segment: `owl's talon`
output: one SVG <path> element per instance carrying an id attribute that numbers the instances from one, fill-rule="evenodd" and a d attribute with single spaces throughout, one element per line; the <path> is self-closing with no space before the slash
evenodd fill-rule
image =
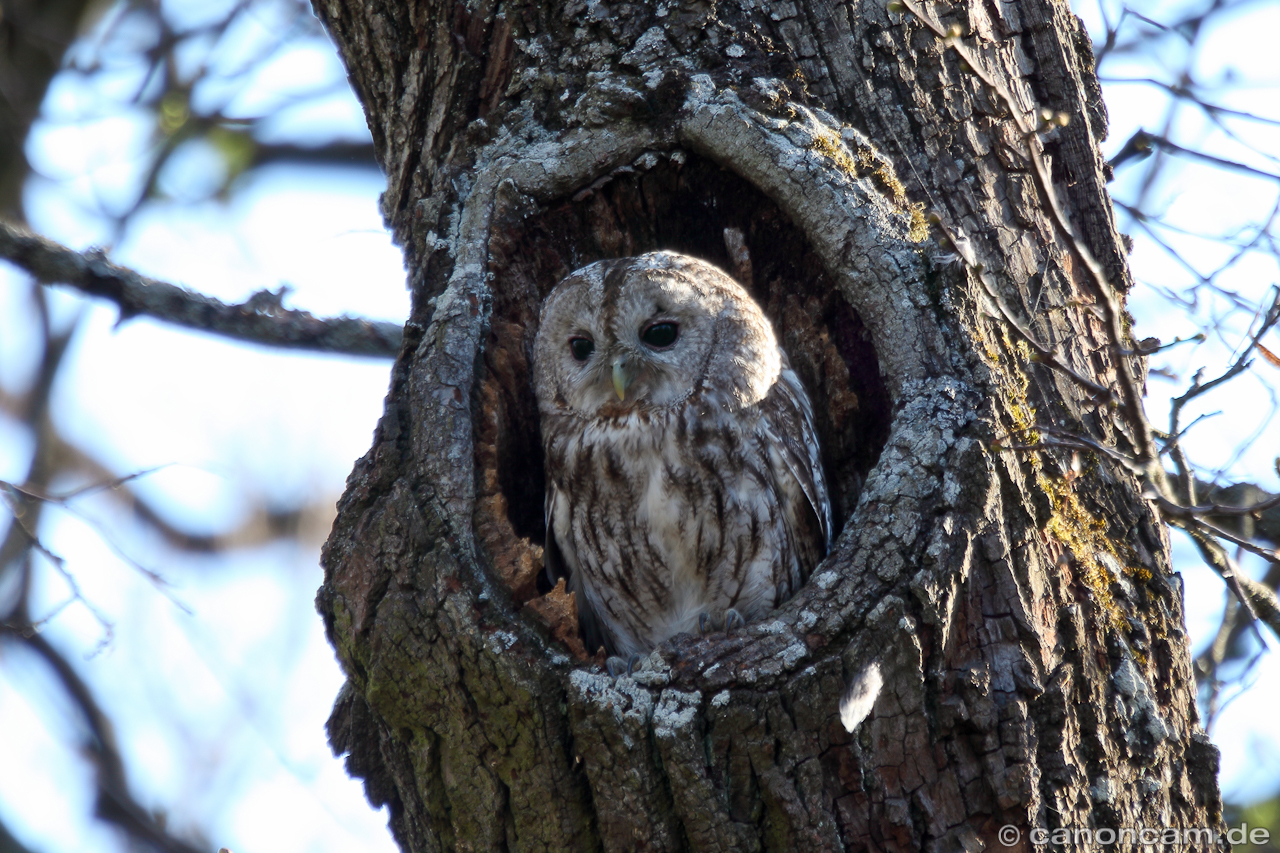
<path id="1" fill-rule="evenodd" d="M 700 613 L 698 619 L 699 636 L 704 636 L 722 629 L 727 635 L 735 630 L 745 627 L 745 619 L 740 612 L 731 607 L 726 609 L 722 614 L 715 616 L 708 612 Z"/>
<path id="2" fill-rule="evenodd" d="M 606 668 L 611 678 L 616 681 L 619 677 L 630 676 L 635 672 L 641 660 L 641 655 L 634 653 L 625 659 L 619 656 L 611 656 L 606 659 Z"/>

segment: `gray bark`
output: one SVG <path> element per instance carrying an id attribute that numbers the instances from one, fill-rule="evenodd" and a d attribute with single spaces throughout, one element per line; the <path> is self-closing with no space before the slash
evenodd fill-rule
<path id="1" fill-rule="evenodd" d="M 375 804 L 389 804 L 393 833 L 404 849 L 997 850 L 1000 826 L 1040 830 L 1212 826 L 1221 822 L 1215 751 L 1198 727 L 1179 582 L 1170 569 L 1167 536 L 1126 470 L 1088 457 L 1078 475 L 1064 452 L 1034 449 L 1037 423 L 1052 423 L 1124 447 L 1132 438 L 1074 382 L 1030 358 L 1003 315 L 1059 348 L 1064 365 L 1105 385 L 1115 381 L 1115 349 L 1025 161 L 1028 145 L 1046 157 L 1061 205 L 1121 293 L 1129 282 L 1096 147 L 1106 128 L 1086 35 L 1059 3 L 963 3 L 943 13 L 1024 113 L 1065 112 L 1071 123 L 1025 139 L 1004 104 L 913 14 L 866 2 L 469 3 L 315 0 L 361 96 L 388 184 L 382 212 L 405 252 L 414 306 L 373 447 L 354 469 L 326 550 L 318 604 L 348 677 L 330 723 L 332 741 Z M 804 589 L 770 618 L 734 636 L 678 637 L 656 650 L 634 677 L 611 681 L 577 643 L 562 598 L 540 586 L 543 474 L 528 361 L 541 299 L 563 274 L 590 261 L 662 248 L 688 251 L 734 271 L 760 300 L 815 401 L 840 539 Z M 926 238 L 924 206 L 963 244 L 965 263 Z M 748 259 L 726 247 L 725 228 L 742 232 Z"/>

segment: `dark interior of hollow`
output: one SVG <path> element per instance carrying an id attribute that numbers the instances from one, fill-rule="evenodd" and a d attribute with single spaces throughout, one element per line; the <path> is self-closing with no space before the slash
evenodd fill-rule
<path id="1" fill-rule="evenodd" d="M 751 262 L 751 282 L 743 282 L 773 323 L 778 339 L 812 398 L 837 532 L 854 508 L 863 480 L 877 460 L 889 432 L 890 406 L 868 330 L 836 287 L 802 234 L 772 201 L 742 178 L 704 158 L 683 152 L 675 158 L 663 157 L 651 170 L 618 173 L 602 185 L 496 222 L 490 247 L 495 296 L 486 359 L 499 402 L 494 447 L 480 459 L 482 479 L 499 484 L 511 532 L 541 545 L 544 540 L 544 476 L 538 416 L 529 365 L 542 300 L 565 275 L 593 261 L 667 249 L 694 255 L 735 274 L 723 233 L 727 227 L 737 229 L 744 235 Z"/>

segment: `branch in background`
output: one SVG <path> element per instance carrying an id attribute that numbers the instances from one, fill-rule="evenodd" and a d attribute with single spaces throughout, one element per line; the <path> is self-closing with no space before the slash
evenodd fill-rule
<path id="1" fill-rule="evenodd" d="M 1183 147 L 1161 136 L 1139 130 L 1128 140 L 1123 148 L 1109 163 L 1113 170 L 1128 160 L 1136 158 L 1141 159 L 1147 157 L 1156 147 L 1174 154 L 1197 160 L 1228 170 L 1280 182 L 1280 175 L 1255 168 L 1246 164 L 1197 151 Z"/>
<path id="2" fill-rule="evenodd" d="M 175 597 L 167 580 L 159 574 L 143 565 L 117 544 L 97 522 L 77 509 L 72 502 L 77 495 L 101 488 L 112 488 L 150 472 L 142 471 L 104 484 L 87 487 L 67 496 L 52 495 L 5 481 L 0 479 L 0 492 L 58 506 L 97 530 L 100 540 L 105 544 L 122 560 L 142 575 L 159 591 L 182 611 L 191 616 L 191 609 Z M 104 644 L 109 643 L 111 627 L 109 623 L 81 593 L 73 577 L 65 567 L 65 561 L 50 550 L 40 541 L 35 530 L 26 525 L 19 508 L 15 506 L 12 510 L 15 523 L 24 530 L 34 548 L 50 560 L 72 589 L 73 600 L 78 600 L 91 610 L 108 631 Z"/>
<path id="3" fill-rule="evenodd" d="M 1280 495 L 1273 495 L 1251 483 L 1238 483 L 1220 487 L 1197 479 L 1195 489 L 1209 504 L 1208 511 L 1203 514 L 1205 518 L 1220 527 L 1241 536 L 1267 541 L 1280 548 Z M 1251 512 L 1245 515 L 1221 512 L 1215 507 L 1224 505 L 1234 507 L 1244 506 L 1253 508 Z"/>
<path id="4" fill-rule="evenodd" d="M 27 633 L 20 628 L 8 625 L 0 625 L 0 636 L 7 636 L 27 646 L 49 666 L 82 716 L 89 731 L 84 749 L 96 768 L 97 795 L 95 809 L 99 817 L 117 826 L 135 840 L 143 842 L 165 853 L 202 853 L 201 849 L 168 834 L 158 820 L 134 798 L 128 787 L 122 759 L 114 738 L 114 733 L 110 722 L 97 703 L 88 687 L 67 660 L 38 633 Z"/>
<path id="5" fill-rule="evenodd" d="M 254 143 L 253 166 L 279 163 L 333 166 L 366 167 L 379 168 L 373 144 L 369 142 L 343 142 L 339 141 L 316 146 L 284 144 Z"/>
<path id="6" fill-rule="evenodd" d="M 160 535 L 171 548 L 198 553 L 214 553 L 235 548 L 254 547 L 286 537 L 296 537 L 304 525 L 316 518 L 331 519 L 333 497 L 322 498 L 302 506 L 276 510 L 261 504 L 248 504 L 249 512 L 235 529 L 216 534 L 195 534 L 182 529 L 166 519 L 163 513 L 131 487 L 131 481 L 149 472 L 143 471 L 121 477 L 60 435 L 52 424 L 40 437 L 59 461 L 62 475 L 80 475 L 91 483 L 68 494 L 53 497 L 55 502 L 69 501 L 93 491 L 108 490 L 112 497 L 152 531 Z M 40 507 L 49 496 L 35 488 L 24 485 L 13 489 L 18 492 L 31 495 L 26 508 Z M 101 530 L 101 524 L 95 519 L 85 519 L 93 528 Z M 6 406 L 0 405 L 0 411 L 6 411 Z"/>
<path id="7" fill-rule="evenodd" d="M 1197 527 L 1185 524 L 1182 519 L 1171 519 L 1170 523 L 1184 530 L 1196 545 L 1204 561 L 1217 572 L 1241 604 L 1253 618 L 1266 624 L 1276 636 L 1280 638 L 1280 600 L 1272 589 L 1241 572 L 1235 562 L 1221 545 L 1210 534 Z"/>
<path id="8" fill-rule="evenodd" d="M 1221 709 L 1220 696 L 1223 685 L 1231 681 L 1241 682 L 1245 675 L 1236 676 L 1225 681 L 1220 678 L 1221 669 L 1226 662 L 1243 658 L 1245 651 L 1244 637 L 1247 632 L 1256 636 L 1256 624 L 1245 617 L 1247 612 L 1235 597 L 1227 597 L 1222 619 L 1213 641 L 1194 659 L 1197 680 L 1208 687 L 1208 696 L 1206 702 L 1206 728 L 1210 727 Z M 1272 564 L 1260 583 L 1274 591 L 1280 583 L 1280 564 Z M 1259 645 L 1244 668 L 1247 673 L 1265 650 L 1265 645 Z"/>
<path id="9" fill-rule="evenodd" d="M 300 29 L 320 30 L 306 3 L 295 3 L 291 23 L 278 27 L 253 57 L 238 56 L 240 69 L 206 59 L 192 78 L 189 61 L 180 74 L 176 56 L 191 45 L 217 45 L 239 20 L 261 18 L 260 4 L 236 1 L 221 20 L 178 31 L 162 13 L 160 0 L 138 0 L 95 20 L 91 0 L 2 0 L 0 19 L 0 241 L 0 260 L 7 256 L 45 285 L 64 283 L 118 304 L 121 322 L 142 315 L 259 344 L 393 358 L 402 336 L 398 326 L 347 319 L 329 320 L 280 308 L 280 294 L 259 293 L 241 305 L 227 305 L 109 264 L 103 252 L 78 253 L 5 227 L 2 220 L 23 221 L 22 187 L 31 172 L 23 149 L 51 78 L 61 68 L 93 76 L 114 74 L 124 53 L 148 66 L 135 92 L 106 100 L 111 112 L 138 110 L 155 121 L 159 143 L 137 153 L 145 175 L 140 195 L 123 215 L 101 210 L 117 239 L 141 204 L 157 195 L 156 180 L 178 144 L 199 134 L 217 146 L 229 169 L 221 193 L 241 171 L 271 162 L 376 167 L 371 143 L 333 143 L 314 148 L 284 144 L 258 144 L 252 132 L 263 123 L 257 118 L 243 124 L 244 146 L 224 146 L 209 132 L 226 123 L 222 107 L 205 119 L 190 107 L 191 89 L 211 77 L 230 102 L 241 90 L 226 83 L 251 78 Z M 84 721 L 62 739 L 66 748 L 89 759 L 85 780 L 94 785 L 96 814 L 128 837 L 122 842 L 129 850 L 183 853 L 215 849 L 197 835 L 185 841 L 166 828 L 164 815 L 133 796 L 109 717 L 73 664 L 78 650 L 53 648 L 38 632 L 68 604 L 80 600 L 110 631 L 110 625 L 80 592 L 69 567 L 36 538 L 47 500 L 65 506 L 83 492 L 50 494 L 50 484 L 80 472 L 115 491 L 157 530 L 163 523 L 158 513 L 142 503 L 120 477 L 106 471 L 94 477 L 85 457 L 61 439 L 47 403 L 77 322 L 60 332 L 51 331 L 47 306 L 50 289 L 22 283 L 31 289 L 39 313 L 36 375 L 0 393 L 0 409 L 28 427 L 35 441 L 26 482 L 0 489 L 0 523 L 8 502 L 16 514 L 6 533 L 0 526 L 0 621 L 0 660 L 18 644 L 33 650 L 54 677 L 56 701 Z M 274 512 L 262 507 L 239 529 L 205 542 L 169 526 L 159 530 L 171 544 L 218 547 L 266 540 L 305 525 L 309 534 L 321 509 Z M 72 598 L 31 618 L 32 576 L 39 571 L 59 571 L 70 586 Z M 31 853 L 1 821 L 0 853 Z M 81 121 L 93 121 L 103 102 L 81 111 Z M 35 766 L 3 768 L 17 774 L 39 771 Z M 154 46 L 147 47 L 137 33 L 154 33 Z M 65 53 L 74 38 L 85 50 Z M 106 542 L 106 525 L 93 524 Z M 95 58 L 84 64 L 88 47 Z"/>
<path id="10" fill-rule="evenodd" d="M 32 293 L 39 312 L 43 354 L 33 382 L 18 406 L 8 412 L 16 419 L 20 419 L 32 428 L 36 441 L 25 483 L 29 488 L 46 489 L 57 473 L 60 463 L 49 439 L 53 431 L 49 410 L 51 393 L 77 323 L 72 323 L 63 333 L 54 333 L 50 326 L 46 292 L 32 285 Z M 16 592 L 13 600 L 0 603 L 0 621 L 27 619 L 27 602 L 31 581 L 31 544 L 24 527 L 37 530 L 43 510 L 42 503 L 32 502 L 24 508 L 22 524 L 12 523 L 0 544 L 0 584 Z M 9 574 L 16 573 L 16 579 Z"/>
<path id="11" fill-rule="evenodd" d="M 6 0 L 0 19 L 0 123 L 0 216 L 22 217 L 22 190 L 30 169 L 24 146 L 32 123 L 38 115 L 50 82 L 60 67 L 65 50 L 77 36 L 77 26 L 92 3 L 88 0 L 63 0 L 57 3 L 46 0 Z"/>
<path id="12" fill-rule="evenodd" d="M 1241 617 L 1245 610 L 1236 598 L 1228 596 L 1225 602 L 1222 619 L 1212 641 L 1194 660 L 1195 673 L 1199 684 L 1206 686 L 1208 695 L 1204 702 L 1206 710 L 1205 723 L 1206 731 L 1211 731 L 1220 709 L 1220 699 L 1223 683 L 1219 676 L 1220 669 L 1228 658 L 1233 638 L 1242 625 L 1254 623 Z"/>
<path id="13" fill-rule="evenodd" d="M 1280 553 L 1255 544 L 1245 537 L 1239 536 L 1214 525 L 1203 518 L 1204 513 L 1198 511 L 1198 507 L 1185 507 L 1156 493 L 1152 497 L 1166 521 L 1189 531 L 1195 529 L 1221 540 L 1234 544 L 1239 548 L 1274 563 L 1280 563 Z M 1235 515 L 1245 515 L 1260 508 L 1254 507 L 1234 507 Z"/>
<path id="14" fill-rule="evenodd" d="M 30 273 L 43 284 L 67 284 L 89 295 L 107 298 L 119 306 L 122 320 L 144 315 L 189 328 L 264 345 L 352 355 L 394 357 L 400 347 L 402 328 L 395 323 L 369 321 L 347 317 L 318 318 L 307 312 L 280 307 L 282 292 L 261 291 L 240 304 L 228 304 L 143 275 L 111 263 L 99 249 L 81 253 L 0 221 L 0 255 Z"/>
<path id="15" fill-rule="evenodd" d="M 1175 85 L 1150 77 L 1133 78 L 1107 77 L 1100 76 L 1098 80 L 1102 83 L 1121 84 L 1139 84 L 1153 86 L 1164 90 L 1175 98 L 1195 104 L 1207 113 L 1232 117 L 1269 125 L 1280 126 L 1280 120 L 1245 111 L 1232 109 L 1203 100 L 1194 92 L 1194 88 L 1185 82 Z"/>
<path id="16" fill-rule="evenodd" d="M 0 823 L 0 853 L 34 853 L 31 850 L 17 840 L 3 823 Z"/>

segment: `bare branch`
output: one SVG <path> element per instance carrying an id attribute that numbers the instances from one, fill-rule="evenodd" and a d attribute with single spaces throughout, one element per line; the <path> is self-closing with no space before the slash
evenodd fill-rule
<path id="1" fill-rule="evenodd" d="M 1197 479 L 1195 488 L 1209 507 L 1222 506 L 1227 512 L 1208 511 L 1204 517 L 1216 525 L 1239 535 L 1268 542 L 1280 548 L 1280 495 L 1271 494 L 1251 483 L 1237 483 L 1221 487 Z M 1236 509 L 1250 511 L 1236 513 Z"/>
<path id="2" fill-rule="evenodd" d="M 0 850 L 4 853 L 34 853 L 29 849 L 16 839 L 2 821 L 0 822 Z"/>
<path id="3" fill-rule="evenodd" d="M 1222 529 L 1206 521 L 1190 508 L 1181 505 L 1157 494 L 1153 496 L 1165 519 L 1189 531 L 1194 530 L 1230 542 L 1247 551 L 1274 563 L 1280 563 L 1280 553 L 1257 545 L 1246 538 Z"/>
<path id="4" fill-rule="evenodd" d="M 1171 522 L 1186 531 L 1198 548 L 1205 562 L 1217 572 L 1250 615 L 1267 625 L 1276 637 L 1280 638 L 1280 601 L 1273 590 L 1263 584 L 1253 580 L 1239 570 L 1235 563 L 1219 543 L 1215 542 L 1210 535 L 1196 528 L 1186 526 L 1180 519 Z"/>
<path id="5" fill-rule="evenodd" d="M 169 466 L 166 464 L 142 470 L 120 477 L 115 477 L 105 481 L 92 483 L 63 494 L 51 494 L 33 487 L 23 486 L 0 480 L 0 487 L 7 488 L 37 500 L 64 505 L 66 502 L 82 496 L 105 490 L 114 490 L 131 481 L 149 475 Z"/>
<path id="6" fill-rule="evenodd" d="M 191 608 L 174 596 L 170 584 L 162 575 L 148 568 L 132 557 L 107 534 L 97 522 L 73 506 L 71 502 L 76 496 L 102 488 L 109 488 L 151 472 L 145 471 L 119 478 L 117 483 L 96 484 L 76 491 L 67 497 L 50 496 L 0 479 L 0 490 L 22 495 L 30 499 L 52 504 L 77 517 L 96 529 L 101 540 L 121 559 L 142 575 L 184 613 L 191 615 Z M 63 560 L 55 555 L 42 544 L 33 530 L 24 527 L 32 545 L 53 562 L 63 576 L 72 587 L 74 595 L 93 611 L 92 605 L 81 594 L 73 578 L 65 568 Z M 14 507 L 13 514 L 17 524 L 24 524 L 19 511 Z M 95 615 L 106 625 L 105 620 L 94 610 Z"/>
<path id="7" fill-rule="evenodd" d="M 111 723 L 96 701 L 90 689 L 66 659 L 38 633 L 27 632 L 15 626 L 0 623 L 0 636 L 6 635 L 20 641 L 43 659 L 57 677 L 69 697 L 82 714 L 90 733 L 84 747 L 97 769 L 97 789 L 96 812 L 99 817 L 121 828 L 132 838 L 145 843 L 165 853 L 203 853 L 200 849 L 167 833 L 151 813 L 132 796 L 127 783 L 123 761 L 115 741 Z"/>
<path id="8" fill-rule="evenodd" d="M 1223 682 L 1219 674 L 1222 664 L 1232 659 L 1241 657 L 1242 648 L 1239 642 L 1246 631 L 1257 632 L 1257 623 L 1243 617 L 1246 611 L 1234 597 L 1228 597 L 1219 629 L 1213 641 L 1195 660 L 1197 680 L 1208 682 L 1209 692 L 1207 707 L 1212 712 L 1217 709 L 1218 693 Z M 1280 564 L 1273 564 L 1259 583 L 1274 591 L 1280 582 Z M 1258 656 L 1265 650 L 1265 644 L 1261 644 L 1245 668 L 1246 673 L 1251 669 Z M 1239 682 L 1246 675 L 1241 673 L 1230 680 Z"/>
<path id="9" fill-rule="evenodd" d="M 33 287 L 32 292 L 40 314 L 44 353 L 34 380 L 19 411 L 12 412 L 34 428 L 36 443 L 25 487 L 44 490 L 56 472 L 58 461 L 50 440 L 53 429 L 48 409 L 51 392 L 76 324 L 72 324 L 62 333 L 54 334 L 49 326 L 45 290 Z M 1 604 L 5 609 L 0 612 L 0 619 L 26 619 L 26 601 L 31 579 L 30 540 L 26 530 L 38 527 L 43 505 L 39 502 L 29 503 L 19 523 L 12 524 L 0 544 L 0 579 L 8 583 L 7 573 L 16 572 L 18 576 L 15 585 L 17 593 L 12 602 Z"/>
<path id="10" fill-rule="evenodd" d="M 1034 362 L 1043 364 L 1065 375 L 1085 390 L 1098 402 L 1107 404 L 1115 401 L 1115 395 L 1110 389 L 1084 376 L 1065 363 L 1054 349 L 1039 342 L 1034 333 L 1020 321 L 1006 305 L 990 273 L 976 262 L 960 237 L 949 229 L 939 216 L 932 214 L 929 221 L 942 231 L 960 259 L 975 276 L 983 288 L 994 309 L 1032 349 Z"/>
<path id="11" fill-rule="evenodd" d="M 1209 391 L 1226 383 L 1245 370 L 1250 364 L 1249 357 L 1257 347 L 1261 338 L 1280 321 L 1280 287 L 1272 287 L 1272 302 L 1263 314 L 1260 324 L 1239 355 L 1223 374 L 1203 384 L 1197 380 L 1187 391 L 1172 400 L 1170 415 L 1170 435 L 1176 437 L 1179 433 L 1179 417 L 1184 406 L 1189 402 Z"/>
<path id="12" fill-rule="evenodd" d="M 141 314 L 189 328 L 264 345 L 352 355 L 394 357 L 400 346 L 402 328 L 394 323 L 369 321 L 348 317 L 318 318 L 307 312 L 280 307 L 280 293 L 259 292 L 241 304 L 228 304 L 143 275 L 111 263 L 99 249 L 80 253 L 0 221 L 0 255 L 28 272 L 44 284 L 68 284 L 90 295 L 107 298 L 119 305 L 122 321 Z"/>
<path id="13" fill-rule="evenodd" d="M 1191 102 L 1208 113 L 1242 119 L 1280 127 L 1280 119 L 1261 116 L 1250 112 L 1231 109 L 1204 101 L 1188 85 L 1174 85 L 1151 77 L 1127 78 L 1099 76 L 1099 82 L 1114 84 L 1133 84 L 1148 85 L 1162 89 L 1176 98 Z"/>
<path id="14" fill-rule="evenodd" d="M 378 168 L 374 147 L 371 142 L 357 142 L 336 141 L 317 146 L 308 146 L 280 143 L 276 144 L 256 143 L 253 152 L 253 167 L 274 163 L 286 163 L 331 166 L 366 167 Z"/>
<path id="15" fill-rule="evenodd" d="M 42 555 L 63 579 L 70 591 L 70 597 L 43 617 L 27 626 L 29 634 L 52 619 L 72 603 L 79 601 L 102 627 L 103 634 L 94 653 L 109 646 L 114 636 L 114 625 L 83 593 L 75 577 L 66 567 L 66 561 L 42 543 L 19 507 L 10 504 L 13 520 L 12 531 L 26 537 L 28 546 Z M 25 600 L 21 606 L 21 616 L 11 623 L 16 625 L 28 618 Z M 0 488 L 9 494 L 12 489 L 11 485 L 0 480 Z"/>
<path id="16" fill-rule="evenodd" d="M 1190 462 L 1179 440 L 1181 432 L 1172 436 L 1168 445 L 1171 457 L 1176 467 L 1178 475 L 1177 481 L 1183 493 L 1183 500 L 1190 505 L 1196 505 L 1198 498 L 1195 479 L 1193 475 Z"/>
<path id="17" fill-rule="evenodd" d="M 1181 507 L 1182 511 L 1190 515 L 1203 516 L 1221 515 L 1226 516 L 1241 516 L 1259 514 L 1276 507 L 1280 507 L 1280 494 L 1266 501 L 1248 506 L 1239 506 L 1223 505 L 1214 503 Z"/>
<path id="18" fill-rule="evenodd" d="M 1274 181 L 1280 182 L 1280 174 L 1270 172 L 1252 167 L 1242 163 L 1208 154 L 1183 147 L 1161 136 L 1149 134 L 1144 131 L 1139 131 L 1134 138 L 1143 137 L 1142 141 L 1151 147 L 1157 147 L 1165 151 L 1192 159 L 1198 160 L 1225 169 L 1268 179 Z"/>

